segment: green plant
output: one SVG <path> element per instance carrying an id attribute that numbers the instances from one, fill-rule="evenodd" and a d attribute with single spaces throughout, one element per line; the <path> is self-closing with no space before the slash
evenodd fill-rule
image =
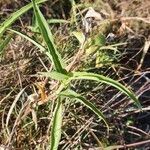
<path id="1" fill-rule="evenodd" d="M 69 85 L 72 80 L 78 80 L 82 79 L 89 80 L 94 80 L 98 82 L 102 82 L 111 85 L 115 87 L 131 98 L 137 105 L 140 109 L 141 106 L 135 95 L 130 91 L 122 85 L 116 81 L 104 76 L 92 73 L 82 72 L 69 72 L 64 68 L 62 64 L 62 60 L 54 44 L 53 37 L 50 31 L 47 23 L 45 19 L 34 0 L 33 0 L 34 10 L 35 15 L 37 19 L 40 30 L 40 31 L 47 46 L 47 48 L 52 57 L 52 61 L 54 65 L 56 71 L 55 72 L 45 73 L 40 73 L 42 74 L 60 81 L 60 85 L 58 89 L 55 94 L 56 94 L 57 98 L 56 104 L 54 112 L 53 119 L 51 134 L 51 139 L 50 143 L 51 147 L 50 149 L 53 150 L 58 148 L 58 145 L 60 140 L 61 134 L 62 114 L 62 109 L 63 101 L 64 97 L 68 97 L 72 99 L 76 99 L 87 107 L 91 109 L 100 119 L 104 121 L 108 128 L 108 126 L 107 122 L 104 116 L 91 102 L 87 101 L 84 97 L 79 94 L 78 94 L 70 89 L 69 90 Z"/>
<path id="2" fill-rule="evenodd" d="M 3 35 L 10 26 L 22 15 L 30 9 L 32 8 L 32 3 L 29 4 L 23 7 L 17 11 L 11 14 L 4 22 L 0 24 L 0 42 L 1 40 L 0 49 L 0 58 L 2 54 L 3 54 L 4 50 L 11 39 L 12 37 L 13 36 L 8 34 L 6 38 L 3 40 Z M 36 0 L 36 3 L 40 4 L 41 3 L 46 1 L 48 0 Z"/>
<path id="3" fill-rule="evenodd" d="M 81 95 L 70 89 L 70 85 L 72 80 L 91 80 L 108 84 L 116 88 L 132 99 L 135 104 L 140 108 L 141 108 L 141 106 L 138 100 L 132 91 L 129 90 L 121 84 L 116 81 L 104 76 L 97 74 L 93 73 L 81 72 L 73 72 L 67 71 L 65 63 L 61 57 L 61 56 L 57 50 L 56 46 L 53 39 L 53 36 L 49 28 L 49 26 L 47 22 L 36 3 L 35 4 L 35 0 L 32 0 L 33 3 L 34 13 L 36 17 L 39 29 L 45 43 L 46 47 L 45 47 L 41 45 L 31 38 L 19 32 L 12 30 L 10 30 L 22 36 L 34 44 L 48 55 L 52 62 L 54 67 L 54 71 L 50 72 L 41 72 L 40 75 L 48 77 L 56 80 L 60 82 L 58 88 L 54 94 L 56 99 L 55 104 L 56 104 L 53 113 L 50 143 L 50 150 L 54 150 L 58 149 L 59 142 L 61 137 L 61 128 L 63 117 L 62 118 L 63 108 L 63 101 L 65 98 L 69 98 L 72 100 L 76 100 L 78 101 L 93 111 L 106 125 L 109 130 L 109 127 L 106 120 L 104 115 L 103 114 L 94 104 L 87 100 Z M 0 29 L 2 35 L 6 28 L 19 16 L 15 17 L 14 16 L 14 20 L 10 22 L 7 21 L 6 20 L 4 24 L 6 26 Z M 79 41 L 83 47 L 84 42 L 81 37 Z"/>
<path id="4" fill-rule="evenodd" d="M 0 58 L 3 56 L 4 50 L 7 46 L 13 36 L 13 34 L 8 35 L 5 39 L 6 40 L 2 40 L 0 46 Z"/>
<path id="5" fill-rule="evenodd" d="M 11 26 L 11 24 L 15 22 L 18 18 L 30 9 L 32 8 L 32 3 L 29 4 L 23 7 L 17 11 L 11 14 L 8 19 L 5 20 L 0 26 L 0 37 L 2 37 L 2 36 L 9 26 Z M 39 4 L 40 3 L 42 3 L 48 0 L 36 0 L 35 2 Z"/>

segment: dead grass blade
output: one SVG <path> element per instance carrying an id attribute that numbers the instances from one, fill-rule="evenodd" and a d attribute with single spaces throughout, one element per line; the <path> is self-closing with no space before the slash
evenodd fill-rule
<path id="1" fill-rule="evenodd" d="M 9 124 L 10 117 L 17 102 L 20 98 L 22 94 L 26 88 L 26 87 L 20 91 L 12 104 L 9 110 L 6 120 L 6 127 L 8 127 L 8 122 Z"/>

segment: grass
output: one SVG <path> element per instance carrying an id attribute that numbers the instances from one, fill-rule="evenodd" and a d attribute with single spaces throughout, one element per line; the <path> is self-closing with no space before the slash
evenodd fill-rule
<path id="1" fill-rule="evenodd" d="M 91 92 L 100 90 L 102 95 L 105 87 L 102 83 L 104 83 L 115 88 L 129 98 L 130 101 L 125 100 L 125 103 L 129 103 L 134 104 L 134 110 L 142 110 L 142 107 L 136 95 L 133 91 L 116 80 L 98 73 L 85 72 L 86 69 L 90 69 L 89 66 L 85 69 L 84 65 L 90 64 L 87 60 L 89 57 L 94 56 L 91 61 L 95 62 L 93 67 L 95 71 L 101 67 L 98 63 L 105 63 L 106 58 L 109 62 L 114 62 L 113 56 L 120 59 L 121 55 L 118 46 L 124 46 L 124 43 L 114 44 L 107 44 L 106 39 L 104 35 L 105 33 L 98 34 L 94 37 L 92 34 L 88 36 L 82 31 L 78 31 L 78 29 L 73 29 L 73 26 L 78 26 L 78 7 L 73 0 L 72 5 L 73 12 L 70 20 L 53 20 L 52 23 L 64 23 L 69 24 L 68 26 L 70 34 L 68 38 L 74 38 L 74 41 L 67 41 L 65 45 L 57 45 L 57 37 L 53 35 L 48 23 L 49 23 L 41 12 L 37 4 L 45 1 L 38 1 L 32 0 L 32 3 L 22 8 L 11 15 L 11 19 L 6 19 L 2 24 L 0 30 L 1 37 L 6 32 L 12 32 L 24 38 L 36 46 L 42 53 L 45 58 L 49 59 L 48 64 L 50 66 L 50 70 L 45 66 L 44 61 L 37 57 L 43 66 L 42 70 L 46 67 L 47 72 L 41 71 L 37 74 L 31 76 L 36 77 L 45 78 L 44 85 L 35 82 L 34 84 L 28 85 L 24 88 L 18 90 L 20 91 L 14 101 L 10 104 L 5 106 L 2 118 L 2 127 L 3 131 L 2 133 L 5 143 L 9 147 L 13 147 L 17 142 L 17 147 L 28 148 L 32 148 L 33 143 L 37 142 L 36 138 L 45 132 L 45 138 L 43 143 L 37 144 L 36 149 L 47 149 L 55 150 L 60 148 L 66 149 L 70 147 L 74 148 L 73 144 L 67 143 L 62 144 L 63 138 L 67 138 L 70 133 L 68 131 L 71 127 L 66 130 L 65 128 L 69 125 L 70 121 L 66 119 L 68 114 L 71 119 L 76 117 L 76 123 L 80 125 L 82 118 L 79 117 L 85 113 L 81 111 L 85 110 L 95 118 L 96 115 L 99 119 L 95 122 L 103 128 L 98 132 L 106 131 L 108 136 L 114 126 L 108 122 L 107 108 L 104 112 L 103 108 L 96 105 L 88 95 L 89 91 L 84 90 L 81 86 L 76 86 L 80 84 L 87 89 L 89 81 Z M 28 11 L 32 6 L 34 11 L 33 11 L 36 18 L 38 29 L 38 35 L 42 40 L 41 44 L 35 40 L 39 37 L 34 38 L 16 30 L 8 29 L 11 25 L 19 16 Z M 21 127 L 20 132 L 22 131 L 21 135 L 17 134 L 18 138 L 23 135 L 26 135 L 26 139 L 31 139 L 23 144 L 13 139 L 18 127 Z M 109 142 L 101 142 L 92 130 L 89 131 L 97 142 L 100 147 L 109 149 Z M 75 52 L 69 60 L 68 51 L 66 55 L 61 46 L 67 46 L 68 43 L 71 50 L 72 47 Z M 8 36 L 1 46 L 1 51 L 3 51 L 10 41 L 13 36 Z M 113 106 L 120 101 L 115 102 L 113 98 L 108 94 L 110 101 L 102 103 L 106 106 L 113 101 Z M 86 141 L 88 136 L 84 133 L 83 134 L 81 129 L 79 138 Z M 85 115 L 83 121 L 85 122 L 84 131 L 90 127 Z M 46 85 L 48 81 L 55 84 L 49 86 L 46 91 Z M 120 110 L 112 110 L 112 114 L 117 114 Z M 82 65 L 77 64 L 82 57 L 83 59 Z M 101 137 L 102 141 L 107 140 L 104 134 Z M 27 89 L 31 88 L 32 93 L 28 95 Z M 44 125 L 42 121 L 44 117 L 47 121 Z M 109 88 L 106 87 L 106 94 L 109 93 Z M 68 109 L 71 109 L 74 108 L 74 114 Z M 9 124 L 11 120 L 15 123 L 13 125 Z M 62 57 L 67 55 L 67 60 Z M 80 144 L 75 147 L 83 147 Z M 110 53 L 113 57 L 108 58 Z M 92 97 L 96 98 L 97 93 Z M 78 107 L 79 103 L 82 108 Z M 83 89 L 83 93 L 79 91 Z M 105 54 L 104 51 L 108 51 Z M 102 55 L 105 57 L 102 59 Z"/>

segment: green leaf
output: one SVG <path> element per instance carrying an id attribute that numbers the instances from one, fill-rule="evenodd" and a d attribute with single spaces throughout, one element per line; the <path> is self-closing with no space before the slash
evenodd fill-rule
<path id="1" fill-rule="evenodd" d="M 116 88 L 122 92 L 130 98 L 131 98 L 131 99 L 141 110 L 141 105 L 139 101 L 133 92 L 131 91 L 120 83 L 110 78 L 106 77 L 102 75 L 95 74 L 95 73 L 79 72 L 74 72 L 72 77 L 68 80 L 80 79 L 93 80 L 94 80 L 98 82 L 106 83 L 107 84 L 112 86 Z"/>
<path id="2" fill-rule="evenodd" d="M 98 46 L 92 45 L 88 48 L 87 47 L 85 54 L 88 56 L 95 52 L 98 48 L 96 47 Z"/>
<path id="3" fill-rule="evenodd" d="M 100 34 L 97 36 L 96 37 L 94 40 L 94 45 L 99 46 L 104 46 L 106 42 L 105 36 L 102 34 Z"/>
<path id="4" fill-rule="evenodd" d="M 0 37 L 1 37 L 8 27 L 18 19 L 19 17 L 30 9 L 32 8 L 32 3 L 29 3 L 29 4 L 23 7 L 17 11 L 11 14 L 10 17 L 5 20 L 0 26 Z M 37 4 L 42 3 L 48 0 L 37 0 L 35 1 Z"/>
<path id="5" fill-rule="evenodd" d="M 43 76 L 52 78 L 53 79 L 61 81 L 64 80 L 68 79 L 70 77 L 68 75 L 64 74 L 54 71 L 50 72 L 39 72 L 39 74 Z"/>
<path id="6" fill-rule="evenodd" d="M 84 36 L 83 32 L 79 32 L 75 31 L 71 33 L 77 38 L 77 40 L 81 43 L 79 44 L 83 44 L 85 41 L 85 34 Z"/>
<path id="7" fill-rule="evenodd" d="M 71 24 L 75 23 L 77 26 L 77 17 L 76 19 L 77 15 L 77 8 L 75 0 L 70 0 L 72 8 L 71 11 Z"/>
<path id="8" fill-rule="evenodd" d="M 32 38 L 25 34 L 15 30 L 9 29 L 8 30 L 19 35 L 29 41 L 40 49 L 40 51 L 45 53 L 50 59 L 52 62 L 52 57 L 45 47 L 44 47 L 36 41 L 32 39 Z"/>
<path id="9" fill-rule="evenodd" d="M 101 47 L 104 47 L 106 43 L 106 40 L 103 34 L 98 34 L 100 35 L 95 35 L 97 36 L 93 39 L 89 38 L 88 39 L 87 43 L 90 45 L 86 48 L 86 55 L 88 56 L 93 53 L 99 50 L 101 50 Z"/>
<path id="10" fill-rule="evenodd" d="M 50 143 L 50 150 L 57 150 L 58 148 L 59 142 L 61 138 L 61 134 L 62 118 L 63 118 L 62 115 L 63 109 L 62 102 L 60 98 L 58 98 L 56 106 L 54 112 L 54 114 L 52 122 L 51 138 Z"/>
<path id="11" fill-rule="evenodd" d="M 62 19 L 50 19 L 46 21 L 50 24 L 63 23 L 69 23 L 69 21 Z"/>
<path id="12" fill-rule="evenodd" d="M 2 55 L 4 51 L 4 50 L 10 41 L 13 36 L 13 34 L 10 34 L 10 36 L 9 34 L 5 40 L 1 42 L 0 47 L 0 55 Z"/>
<path id="13" fill-rule="evenodd" d="M 39 9 L 37 5 L 36 3 L 35 5 L 35 0 L 32 0 L 33 4 L 34 11 L 38 24 L 39 27 L 42 35 L 46 44 L 48 48 L 48 50 L 52 57 L 55 68 L 58 72 L 66 74 L 64 73 L 68 72 L 63 68 L 64 66 L 64 64 L 61 57 L 60 56 L 60 55 L 56 49 L 55 46 L 52 33 L 51 32 L 49 28 L 48 24 L 46 20 Z"/>
<path id="14" fill-rule="evenodd" d="M 65 96 L 71 98 L 72 99 L 76 99 L 81 103 L 83 104 L 94 112 L 99 118 L 103 120 L 109 130 L 109 127 L 106 120 L 105 119 L 105 118 L 102 112 L 100 111 L 98 111 L 100 110 L 93 105 L 95 104 L 93 104 L 89 101 L 87 100 L 82 96 L 74 91 L 68 89 L 66 90 L 61 92 L 60 94 L 61 96 Z"/>

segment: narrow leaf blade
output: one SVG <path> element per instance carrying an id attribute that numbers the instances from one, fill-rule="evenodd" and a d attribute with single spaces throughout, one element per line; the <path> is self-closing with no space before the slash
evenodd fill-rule
<path id="1" fill-rule="evenodd" d="M 46 21 L 50 24 L 65 23 L 69 23 L 69 21 L 62 19 L 50 19 Z"/>
<path id="2" fill-rule="evenodd" d="M 8 27 L 18 19 L 19 17 L 30 9 L 32 8 L 32 3 L 29 3 L 29 4 L 23 7 L 17 11 L 11 14 L 10 17 L 5 20 L 0 26 L 0 37 L 1 37 Z M 42 3 L 48 0 L 37 0 L 35 1 L 37 4 Z"/>
<path id="3" fill-rule="evenodd" d="M 120 83 L 108 77 L 102 76 L 104 75 L 99 75 L 94 73 L 80 72 L 74 72 L 73 75 L 72 79 L 81 79 L 92 80 L 96 80 L 94 81 L 105 83 L 112 86 L 116 88 L 126 95 L 130 98 L 131 98 L 132 101 L 141 109 L 142 106 L 141 105 L 139 101 L 133 92 L 131 91 Z"/>
<path id="4" fill-rule="evenodd" d="M 36 3 L 35 5 L 35 0 L 32 0 L 33 4 L 34 12 L 37 19 L 38 25 L 40 29 L 41 33 L 48 48 L 48 50 L 52 57 L 55 68 L 58 72 L 62 73 L 66 73 L 66 71 L 63 67 L 64 65 L 62 64 L 64 64 L 61 57 L 60 56 L 60 55 L 56 49 L 54 43 L 52 34 L 49 28 L 48 24 L 46 20 L 39 9 L 37 5 Z"/>
<path id="5" fill-rule="evenodd" d="M 63 108 L 62 103 L 60 98 L 59 97 L 55 108 L 54 113 L 52 124 L 51 138 L 50 143 L 50 150 L 57 150 L 58 148 L 59 142 L 61 138 L 61 134 L 62 118 L 62 112 Z"/>
<path id="6" fill-rule="evenodd" d="M 13 36 L 13 34 L 9 35 L 8 34 L 8 38 L 7 36 L 6 38 L 2 43 L 1 41 L 0 48 L 0 57 L 4 52 L 4 50 L 10 41 Z"/>
<path id="7" fill-rule="evenodd" d="M 83 44 L 85 41 L 85 35 L 81 32 L 80 32 L 75 31 L 71 33 L 77 38 L 77 40 L 81 43 L 79 44 Z"/>
<path id="8" fill-rule="evenodd" d="M 66 90 L 61 92 L 60 94 L 61 96 L 65 96 L 71 98 L 72 99 L 76 99 L 81 103 L 87 107 L 91 110 L 102 120 L 103 120 L 109 130 L 109 127 L 105 118 L 102 112 L 98 110 L 100 109 L 96 108 L 97 107 L 93 105 L 95 104 L 93 104 L 89 101 L 87 100 L 82 96 L 74 91 L 68 89 Z"/>
<path id="9" fill-rule="evenodd" d="M 53 71 L 51 72 L 39 72 L 39 74 L 43 76 L 52 78 L 53 79 L 61 81 L 64 80 L 68 79 L 70 77 L 68 75 L 57 72 Z"/>
<path id="10" fill-rule="evenodd" d="M 45 53 L 50 59 L 52 62 L 52 57 L 51 56 L 47 51 L 45 47 L 44 47 L 36 41 L 32 39 L 32 38 L 25 34 L 15 30 L 11 29 L 8 30 L 14 33 L 19 35 L 29 41 L 40 49 L 40 51 Z"/>

